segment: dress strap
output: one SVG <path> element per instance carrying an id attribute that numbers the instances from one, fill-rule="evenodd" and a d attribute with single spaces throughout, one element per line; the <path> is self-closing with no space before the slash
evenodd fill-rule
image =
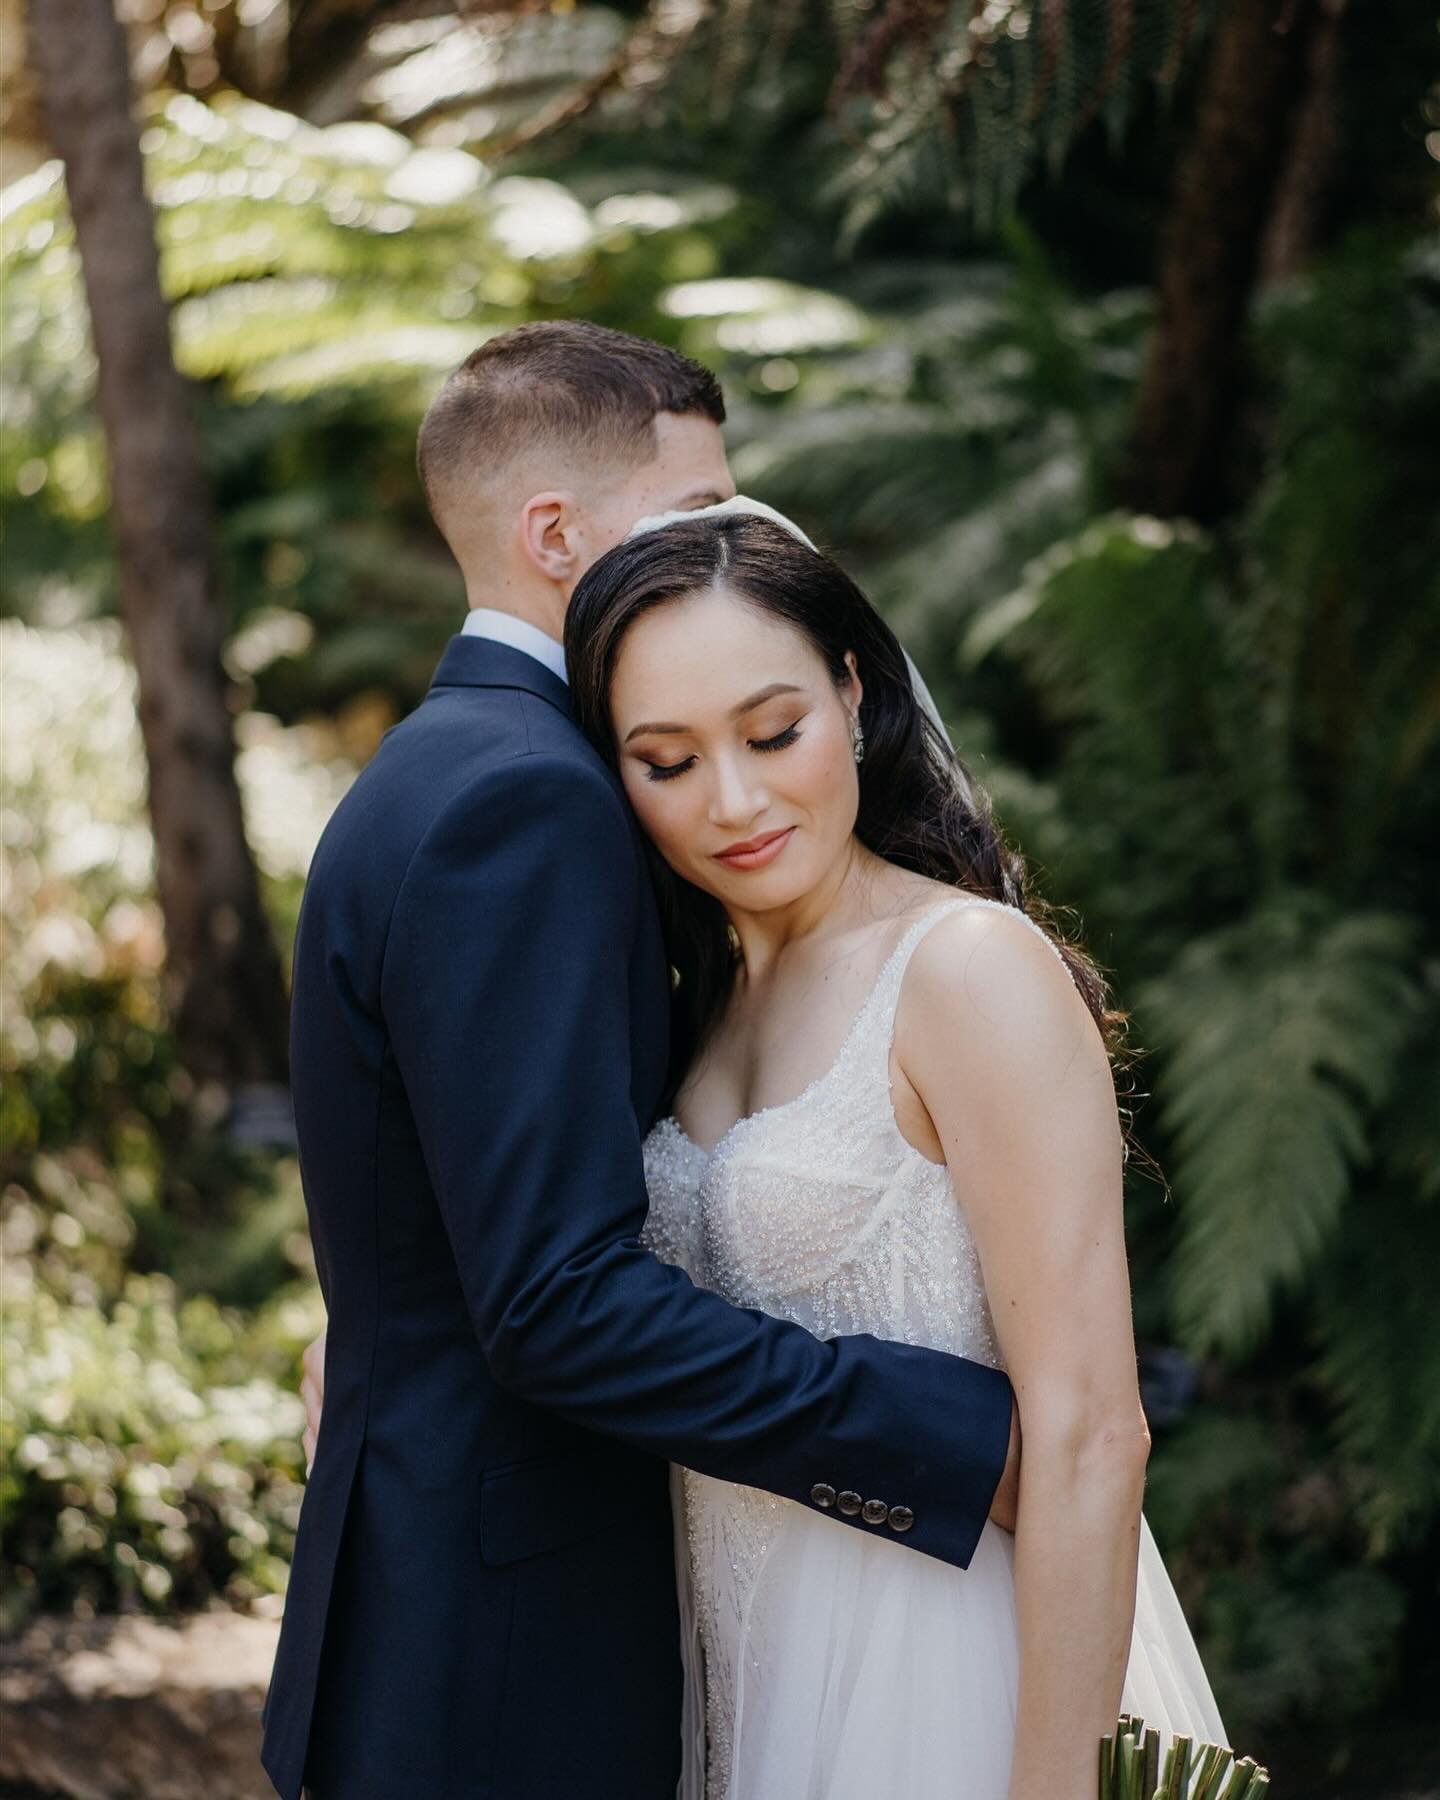
<path id="1" fill-rule="evenodd" d="M 1010 903 L 975 894 L 962 894 L 939 903 L 922 914 L 906 931 L 882 970 L 875 987 L 870 1004 L 875 1013 L 874 1024 L 880 1028 L 872 1033 L 872 1040 L 882 1045 L 887 1064 L 893 1032 L 895 1015 L 906 969 L 920 943 L 941 920 L 963 909 L 980 906 L 1001 910 L 1020 920 L 1040 937 L 1070 976 L 1069 966 L 1055 943 L 1034 920 Z"/>
<path id="2" fill-rule="evenodd" d="M 998 907 L 1021 919 L 1044 940 L 1069 974 L 1068 967 L 1056 946 L 1034 921 L 1008 903 L 962 892 L 935 905 L 910 924 L 883 965 L 850 1027 L 832 1064 L 793 1099 L 749 1116 L 753 1118 L 793 1108 L 821 1087 L 856 1082 L 851 1091 L 857 1117 L 881 1094 L 888 1109 L 888 1063 L 899 996 L 907 967 L 920 942 L 944 917 L 970 906 Z"/>

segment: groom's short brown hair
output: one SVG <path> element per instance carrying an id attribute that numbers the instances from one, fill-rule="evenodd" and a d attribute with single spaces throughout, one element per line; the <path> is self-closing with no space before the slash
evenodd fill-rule
<path id="1" fill-rule="evenodd" d="M 482 493 L 488 479 L 519 453 L 553 454 L 559 467 L 572 466 L 577 459 L 626 472 L 653 458 L 656 446 L 654 421 L 658 413 L 701 414 L 720 424 L 725 418 L 723 395 L 716 377 L 695 360 L 657 342 L 584 321 L 540 321 L 514 327 L 484 342 L 450 375 L 424 417 L 419 433 L 418 468 L 430 508 L 441 530 L 446 531 L 445 514 L 466 494 Z"/>

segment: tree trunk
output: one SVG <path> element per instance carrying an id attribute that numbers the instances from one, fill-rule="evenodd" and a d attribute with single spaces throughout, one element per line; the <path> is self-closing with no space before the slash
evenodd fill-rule
<path id="1" fill-rule="evenodd" d="M 1266 228 L 1261 267 L 1261 285 L 1286 281 L 1301 272 L 1324 233 L 1326 209 L 1340 152 L 1341 56 L 1341 20 L 1346 0 L 1324 0 L 1310 40 L 1305 94 L 1299 108 L 1285 166 L 1278 183 L 1274 206 Z"/>
<path id="2" fill-rule="evenodd" d="M 98 404 L 107 447 L 121 604 L 137 671 L 159 892 L 166 928 L 167 996 L 182 1062 L 195 1080 L 232 1099 L 238 1089 L 286 1080 L 286 1003 L 282 976 L 245 833 L 235 773 L 232 722 L 221 658 L 226 622 L 217 587 L 209 499 L 188 390 L 173 361 L 168 307 L 161 293 L 153 218 L 144 187 L 137 129 L 131 113 L 127 46 L 110 0 L 30 0 L 29 38 L 49 143 L 64 161 L 69 201 L 83 271 L 98 366 Z"/>
<path id="3" fill-rule="evenodd" d="M 1243 411 L 1246 327 L 1260 272 L 1265 238 L 1312 70 L 1309 45 L 1322 11 L 1322 0 L 1228 0 L 1217 21 L 1192 141 L 1182 159 L 1162 241 L 1157 317 L 1147 356 L 1122 491 L 1124 502 L 1137 511 L 1214 522 L 1244 495 L 1235 464 L 1237 426 Z"/>

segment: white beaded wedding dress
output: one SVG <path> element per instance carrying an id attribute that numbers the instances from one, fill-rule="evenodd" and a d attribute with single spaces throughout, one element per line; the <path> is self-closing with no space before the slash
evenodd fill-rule
<path id="1" fill-rule="evenodd" d="M 1005 1800 L 1011 1764 L 1019 1666 L 1011 1536 L 989 1523 L 964 1571 L 883 1538 L 840 1527 L 799 1503 L 676 1468 L 672 1473 L 686 1681 L 685 1758 L 680 1800 Z M 929 1161 L 900 1134 L 891 1106 L 888 1057 L 905 966 L 926 931 L 960 906 L 1004 903 L 965 895 L 932 908 L 905 932 L 851 1025 L 833 1065 L 792 1100 L 742 1118 L 706 1153 L 670 1117 L 655 1126 L 645 1145 L 651 1209 L 644 1237 L 653 1250 L 732 1302 L 793 1320 L 821 1337 L 865 1332 L 1003 1366 L 963 1205 L 945 1166 Z M 1135 1623 L 1122 1707 L 1170 1733 L 1227 1741 L 1203 1667 L 1149 1527 L 1142 1524 Z"/>

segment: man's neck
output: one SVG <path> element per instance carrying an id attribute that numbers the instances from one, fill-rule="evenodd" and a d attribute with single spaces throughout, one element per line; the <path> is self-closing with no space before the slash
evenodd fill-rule
<path id="1" fill-rule="evenodd" d="M 563 645 L 537 626 L 515 614 L 489 607 L 471 607 L 462 629 L 462 635 L 480 637 L 505 644 L 535 659 L 562 680 L 568 680 Z"/>
<path id="2" fill-rule="evenodd" d="M 537 632 L 553 643 L 563 643 L 563 635 L 532 618 L 508 608 L 495 605 L 487 601 L 470 604 L 467 616 L 487 620 L 503 620 L 513 622 L 527 632 L 532 631 Z"/>
<path id="3" fill-rule="evenodd" d="M 540 631 L 557 643 L 563 640 L 568 597 L 557 589 L 517 581 L 502 573 L 497 579 L 493 572 L 486 577 L 466 580 L 467 605 L 471 610 L 484 609 L 509 615 Z"/>

